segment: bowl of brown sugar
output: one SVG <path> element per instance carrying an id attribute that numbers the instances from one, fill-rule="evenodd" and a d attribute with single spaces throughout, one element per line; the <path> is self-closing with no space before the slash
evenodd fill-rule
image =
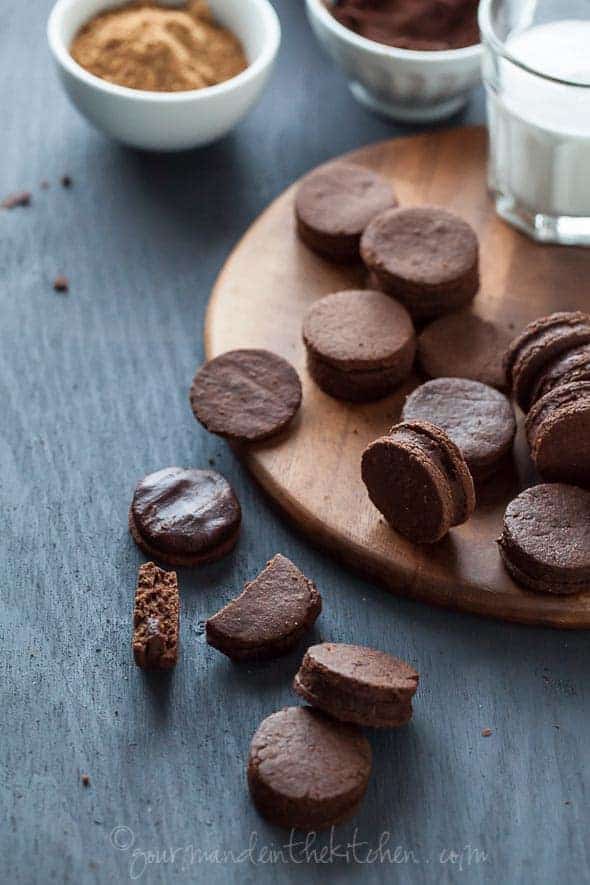
<path id="1" fill-rule="evenodd" d="M 71 101 L 86 119 L 105 134 L 124 144 L 147 150 L 169 151 L 193 148 L 220 139 L 242 119 L 260 96 L 271 72 L 280 44 L 280 24 L 269 0 L 188 0 L 179 3 L 165 0 L 136 0 L 123 4 L 116 0 L 58 0 L 48 20 L 48 40 L 60 77 Z"/>

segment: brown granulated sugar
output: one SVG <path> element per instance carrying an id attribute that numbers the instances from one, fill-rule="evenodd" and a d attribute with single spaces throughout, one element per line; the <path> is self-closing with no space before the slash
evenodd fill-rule
<path id="1" fill-rule="evenodd" d="M 239 40 L 229 31 L 216 23 L 205 0 L 191 0 L 183 6 L 162 6 L 157 3 L 138 1 L 114 8 L 91 19 L 77 34 L 71 47 L 71 56 L 85 69 L 104 80 L 133 89 L 168 92 L 184 91 L 205 88 L 225 81 L 237 75 L 247 67 L 247 60 Z"/>

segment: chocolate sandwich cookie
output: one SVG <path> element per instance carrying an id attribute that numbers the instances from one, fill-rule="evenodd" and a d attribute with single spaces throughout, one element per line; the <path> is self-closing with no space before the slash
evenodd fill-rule
<path id="1" fill-rule="evenodd" d="M 507 389 L 507 382 L 503 359 L 512 337 L 507 330 L 468 311 L 463 310 L 440 318 L 427 326 L 418 337 L 417 355 L 419 364 L 424 373 L 431 378 L 446 377 L 459 377 L 481 382 L 501 390 Z"/>
<path id="2" fill-rule="evenodd" d="M 590 381 L 590 343 L 572 349 L 561 354 L 548 364 L 540 374 L 535 385 L 532 396 L 533 403 L 556 387 L 580 381 Z"/>
<path id="3" fill-rule="evenodd" d="M 215 471 L 170 467 L 148 475 L 135 488 L 129 515 L 129 527 L 134 540 L 145 553 L 168 564 L 180 566 L 196 566 L 219 559 L 231 551 L 237 542 L 241 521 L 241 508 L 233 489 L 224 477 Z"/>
<path id="4" fill-rule="evenodd" d="M 406 400 L 402 413 L 402 421 L 428 421 L 444 430 L 461 451 L 475 481 L 485 480 L 500 467 L 511 450 L 516 431 L 516 422 L 512 405 L 505 395 L 490 386 L 472 380 L 457 378 L 439 378 L 430 381 L 417 388 Z"/>
<path id="5" fill-rule="evenodd" d="M 386 653 L 361 646 L 332 643 L 325 643 L 308 648 L 294 680 L 294 690 L 309 703 L 338 720 L 376 728 L 398 727 L 407 724 L 412 716 L 412 699 L 417 689 L 419 674 L 408 664 Z"/>
<path id="6" fill-rule="evenodd" d="M 562 595 L 590 591 L 590 492 L 570 485 L 560 484 L 544 484 L 525 489 L 506 509 L 502 536 L 498 543 L 506 568 L 518 583 L 531 590 Z"/>
<path id="7" fill-rule="evenodd" d="M 451 527 L 465 522 L 475 510 L 475 495 L 472 477 L 459 449 L 442 429 L 424 421 L 402 423 L 393 427 L 388 434 L 371 443 L 365 450 L 362 457 L 362 477 L 372 502 L 395 530 L 415 543 L 435 543 L 445 536 Z"/>
<path id="8" fill-rule="evenodd" d="M 337 398 L 352 401 L 368 401 L 387 396 L 410 374 L 415 353 L 415 335 L 411 319 L 406 309 L 394 300 L 381 292 L 368 290 L 349 290 L 328 295 L 313 304 L 306 314 L 303 326 L 303 337 L 308 356 L 308 368 L 311 375 L 324 392 Z"/>
<path id="9" fill-rule="evenodd" d="M 176 573 L 163 571 L 150 561 L 140 567 L 133 616 L 133 633 L 132 646 L 135 662 L 141 668 L 147 670 L 167 670 L 175 666 L 178 658 L 179 624 L 179 593 Z"/>
<path id="10" fill-rule="evenodd" d="M 524 328 L 522 333 L 512 341 L 505 356 L 505 366 L 509 385 L 517 402 L 525 413 L 531 407 L 535 388 L 543 371 L 559 356 L 577 347 L 590 343 L 590 315 L 582 312 L 558 312 L 534 321 Z"/>
<path id="11" fill-rule="evenodd" d="M 321 611 L 321 597 L 315 585 L 287 558 L 278 553 L 266 566 L 256 579 L 246 584 L 243 593 L 206 621 L 206 634 L 207 642 L 234 660 L 267 659 L 286 653 L 295 645 L 306 631 L 312 627 Z"/>
<path id="12" fill-rule="evenodd" d="M 563 482 L 590 488 L 590 381 L 558 386 L 546 394 L 531 407 L 526 420 L 526 431 L 532 458 L 539 474 L 548 482 Z"/>
<path id="13" fill-rule="evenodd" d="M 289 829 L 318 830 L 338 824 L 354 815 L 364 796 L 371 772 L 372 756 L 369 742 L 356 726 L 333 721 L 321 712 L 307 707 L 290 707 L 273 714 L 262 722 L 252 739 L 247 770 L 248 784 L 252 798 L 259 812 L 272 823 Z"/>
<path id="14" fill-rule="evenodd" d="M 190 390 L 190 402 L 195 417 L 208 431 L 238 442 L 253 442 L 267 439 L 281 432 L 292 420 L 300 407 L 302 395 L 301 382 L 295 369 L 284 358 L 265 350 L 243 349 L 224 353 L 208 362 L 197 371 Z"/>
<path id="15" fill-rule="evenodd" d="M 325 257 L 341 262 L 358 260 L 360 238 L 368 223 L 381 212 L 398 204 L 389 182 L 372 171 L 357 165 L 342 163 L 335 163 L 312 172 L 303 179 L 297 191 L 295 202 L 295 211 L 298 233 L 303 242 L 314 251 Z"/>
<path id="16" fill-rule="evenodd" d="M 415 320 L 427 320 L 466 306 L 475 296 L 479 287 L 479 254 L 477 237 L 470 225 L 454 214 L 438 207 L 421 207 L 389 210 L 374 218 L 363 233 L 360 250 L 363 261 L 379 283 L 378 287 L 403 303 Z"/>

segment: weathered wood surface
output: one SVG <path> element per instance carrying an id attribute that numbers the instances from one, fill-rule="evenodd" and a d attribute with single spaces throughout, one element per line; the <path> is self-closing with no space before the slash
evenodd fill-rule
<path id="1" fill-rule="evenodd" d="M 214 280 L 231 247 L 269 202 L 307 169 L 347 150 L 397 134 L 397 130 L 367 115 L 350 98 L 341 77 L 320 54 L 297 1 L 278 2 L 285 42 L 274 81 L 256 112 L 222 144 L 180 157 L 147 156 L 119 149 L 88 129 L 69 107 L 52 73 L 43 31 L 50 0 L 5 4 L 0 13 L 0 95 L 2 143 L 0 194 L 27 187 L 34 191 L 31 208 L 0 213 L 0 392 L 2 401 L 0 497 L 1 711 L 0 747 L 1 881 L 15 883 L 120 883 L 133 874 L 150 883 L 421 883 L 579 882 L 588 878 L 588 635 L 507 625 L 399 599 L 342 569 L 282 522 L 228 448 L 196 426 L 187 404 L 187 388 L 201 356 L 203 314 Z M 257 847 L 282 844 L 286 836 L 258 819 L 245 791 L 244 762 L 251 733 L 266 714 L 295 701 L 289 687 L 300 653 L 261 667 L 236 667 L 203 643 L 202 623 L 278 550 L 290 556 L 321 588 L 326 604 L 315 636 L 364 642 L 398 653 L 419 667 L 423 679 L 411 728 L 372 736 L 376 771 L 360 815 L 334 834 L 339 845 L 357 836 L 375 846 L 382 831 L 411 855 L 397 854 L 398 863 L 348 864 L 334 855 L 331 863 L 199 863 L 201 849 L 243 852 L 257 833 Z M 244 534 L 233 557 L 204 571 L 182 571 L 182 660 L 171 679 L 146 679 L 133 666 L 129 645 L 134 583 L 141 557 L 126 532 L 127 509 L 133 485 L 145 472 L 170 464 L 203 465 L 210 459 L 232 480 L 245 508 Z M 115 849 L 109 836 L 115 827 L 128 827 L 136 834 L 132 849 Z M 71 277 L 70 294 L 55 295 L 51 282 L 59 272 Z M 450 853 L 468 847 L 487 852 L 487 862 L 464 850 L 462 874 Z M 482 120 L 481 97 L 477 97 L 463 123 Z M 75 179 L 69 192 L 58 185 L 63 172 Z M 194 848 L 171 858 L 163 850 Z M 90 773 L 90 787 L 82 786 L 80 772 Z M 142 870 L 146 851 L 155 862 Z"/>

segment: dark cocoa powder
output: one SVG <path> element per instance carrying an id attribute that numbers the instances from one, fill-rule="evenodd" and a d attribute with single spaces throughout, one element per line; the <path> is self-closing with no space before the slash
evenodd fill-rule
<path id="1" fill-rule="evenodd" d="M 480 38 L 477 18 L 478 0 L 335 0 L 334 4 L 328 3 L 331 12 L 340 23 L 364 37 L 384 44 L 404 49 L 434 51 L 453 49 L 479 44 Z"/>

